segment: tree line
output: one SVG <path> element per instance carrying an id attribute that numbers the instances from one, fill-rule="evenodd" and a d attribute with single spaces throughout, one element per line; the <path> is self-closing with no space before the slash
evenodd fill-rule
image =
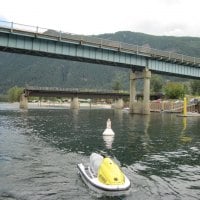
<path id="1" fill-rule="evenodd" d="M 189 82 L 176 82 L 168 80 L 164 80 L 161 76 L 157 75 L 153 75 L 150 82 L 151 82 L 150 87 L 152 95 L 154 93 L 163 93 L 167 99 L 179 99 L 183 98 L 186 94 L 196 95 L 200 95 L 200 80 L 192 80 Z M 113 82 L 112 90 L 123 90 L 123 85 L 122 83 L 119 79 Z"/>
<path id="2" fill-rule="evenodd" d="M 171 99 L 178 99 L 182 98 L 187 94 L 196 95 L 200 95 L 200 80 L 192 80 L 188 82 L 176 82 L 165 80 L 165 83 L 164 81 L 161 77 L 157 75 L 153 75 L 151 79 L 151 92 L 155 92 L 153 93 L 159 92 L 163 92 L 166 98 Z"/>

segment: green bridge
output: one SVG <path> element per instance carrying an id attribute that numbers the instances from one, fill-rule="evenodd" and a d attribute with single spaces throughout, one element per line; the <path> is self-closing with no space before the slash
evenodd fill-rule
<path id="1" fill-rule="evenodd" d="M 195 79 L 200 79 L 200 58 L 193 57 L 170 52 L 157 50 L 151 48 L 102 39 L 101 38 L 89 37 L 81 35 L 76 35 L 48 29 L 7 22 L 0 21 L 0 51 L 15 53 L 28 54 L 32 55 L 71 60 L 122 67 L 130 69 L 130 108 L 131 112 L 135 113 L 150 114 L 148 103 L 150 96 L 150 84 L 151 72 L 162 74 L 170 74 L 175 76 L 184 77 Z M 143 104 L 136 104 L 135 99 L 136 95 L 135 82 L 139 78 L 145 79 L 144 80 Z M 137 71 L 142 71 L 142 75 L 137 76 Z"/>

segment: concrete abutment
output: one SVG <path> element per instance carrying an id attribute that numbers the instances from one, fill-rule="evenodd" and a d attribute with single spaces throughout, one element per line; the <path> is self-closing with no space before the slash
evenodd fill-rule
<path id="1" fill-rule="evenodd" d="M 120 99 L 115 100 L 114 104 L 111 106 L 115 109 L 123 109 L 124 105 L 124 102 L 122 98 L 118 98 Z"/>
<path id="2" fill-rule="evenodd" d="M 20 98 L 20 102 L 19 105 L 20 109 L 28 109 L 28 98 L 24 95 L 26 94 L 21 94 Z"/>
<path id="3" fill-rule="evenodd" d="M 151 72 L 147 69 L 149 68 L 145 68 L 142 73 L 142 77 L 137 77 L 136 73 L 135 72 L 131 72 L 130 77 L 130 103 L 129 105 L 130 109 L 130 113 L 138 114 L 142 114 L 147 115 L 145 114 L 150 114 L 150 103 L 149 105 L 150 97 L 150 84 Z M 144 81 L 143 96 L 143 100 L 138 102 L 136 100 L 136 80 L 138 79 L 143 79 Z"/>
<path id="4" fill-rule="evenodd" d="M 73 97 L 71 100 L 70 109 L 79 109 L 80 107 L 80 105 L 78 97 Z"/>

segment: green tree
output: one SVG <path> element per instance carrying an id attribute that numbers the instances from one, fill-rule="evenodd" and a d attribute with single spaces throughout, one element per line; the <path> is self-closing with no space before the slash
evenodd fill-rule
<path id="1" fill-rule="evenodd" d="M 165 96 L 171 99 L 176 99 L 183 98 L 185 94 L 185 86 L 183 84 L 174 82 L 168 82 L 165 87 L 164 92 L 165 90 Z"/>
<path id="2" fill-rule="evenodd" d="M 10 102 L 19 102 L 21 94 L 23 93 L 23 88 L 15 86 L 11 88 L 10 88 L 7 93 L 8 94 L 8 98 Z"/>
<path id="3" fill-rule="evenodd" d="M 153 75 L 151 79 L 151 83 L 150 88 L 151 86 L 151 92 L 162 92 L 163 85 L 163 81 L 159 75 Z"/>
<path id="4" fill-rule="evenodd" d="M 187 82 L 183 84 L 184 90 L 185 95 L 186 94 L 190 94 L 188 83 Z"/>
<path id="5" fill-rule="evenodd" d="M 121 81 L 118 80 L 114 82 L 112 88 L 112 89 L 117 91 L 122 90 L 122 85 Z"/>
<path id="6" fill-rule="evenodd" d="M 192 80 L 190 83 L 191 91 L 193 95 L 200 95 L 200 80 Z"/>

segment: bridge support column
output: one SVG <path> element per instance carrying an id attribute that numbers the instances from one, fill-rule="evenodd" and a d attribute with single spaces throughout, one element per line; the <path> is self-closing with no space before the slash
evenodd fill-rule
<path id="1" fill-rule="evenodd" d="M 122 98 L 118 98 L 120 99 L 116 100 L 113 106 L 113 108 L 118 109 L 122 109 L 124 106 L 124 102 Z"/>
<path id="2" fill-rule="evenodd" d="M 130 110 L 130 113 L 139 114 L 150 114 L 150 101 L 149 103 L 150 97 L 150 84 L 151 72 L 146 68 L 143 70 L 142 77 L 137 77 L 135 73 L 131 72 L 130 77 L 130 102 L 129 106 Z M 143 101 L 141 102 L 137 102 L 136 99 L 136 79 L 144 79 L 143 97 Z"/>
<path id="3" fill-rule="evenodd" d="M 80 104 L 78 98 L 79 97 L 74 97 L 71 99 L 71 103 L 70 108 L 73 109 L 79 109 L 80 108 Z"/>
<path id="4" fill-rule="evenodd" d="M 19 105 L 20 109 L 28 109 L 28 98 L 24 95 L 26 94 L 21 94 L 20 99 L 20 104 Z"/>
<path id="5" fill-rule="evenodd" d="M 136 74 L 133 72 L 131 72 L 130 75 L 130 101 L 129 106 L 131 114 L 133 111 L 133 103 L 135 102 L 136 98 Z"/>
<path id="6" fill-rule="evenodd" d="M 150 83 L 151 73 L 146 67 L 143 71 L 144 82 L 143 97 L 143 109 L 142 113 L 145 114 L 150 114 Z"/>

